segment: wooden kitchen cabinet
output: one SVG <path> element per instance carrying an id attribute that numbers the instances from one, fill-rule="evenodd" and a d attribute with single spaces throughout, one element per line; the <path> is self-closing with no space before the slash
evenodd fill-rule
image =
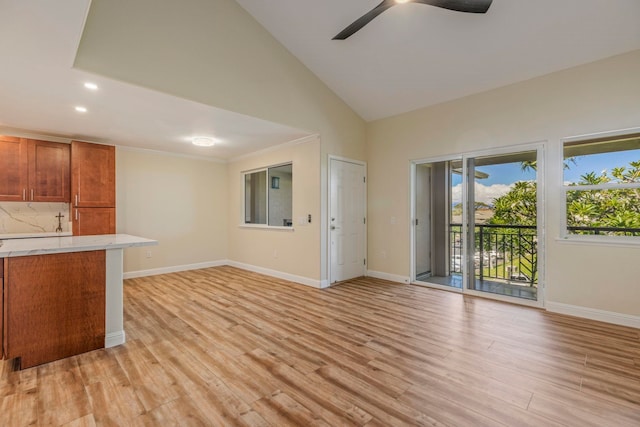
<path id="1" fill-rule="evenodd" d="M 13 137 L 1 136 L 0 141 L 0 201 L 70 202 L 70 150 L 67 144 Z"/>
<path id="2" fill-rule="evenodd" d="M 78 236 L 87 235 L 115 234 L 115 208 L 73 208 L 73 234 Z"/>
<path id="3" fill-rule="evenodd" d="M 71 148 L 71 158 L 72 176 L 71 180 L 73 201 L 74 207 L 115 207 L 115 147 L 111 146 L 72 141 Z"/>
<path id="4" fill-rule="evenodd" d="M 28 144 L 28 177 L 29 184 L 27 197 L 29 201 L 44 202 L 70 202 L 70 146 L 67 144 L 35 140 L 27 140 Z"/>
<path id="5" fill-rule="evenodd" d="M 5 349 L 4 332 L 4 317 L 5 313 L 4 306 L 4 259 L 0 257 L 0 360 L 4 360 L 5 356 L 4 347 Z"/>
<path id="6" fill-rule="evenodd" d="M 105 341 L 105 250 L 66 253 L 8 258 L 5 267 L 4 300 L 4 352 L 7 358 L 20 358 L 20 369 L 26 368 L 104 347 Z"/>
<path id="7" fill-rule="evenodd" d="M 26 200 L 26 191 L 28 183 L 28 155 L 27 144 L 20 138 L 14 137 L 0 136 L 0 201 L 22 201 Z"/>
<path id="8" fill-rule="evenodd" d="M 73 205 L 72 220 L 74 235 L 115 234 L 115 147 L 74 141 L 71 146 L 72 190 Z"/>

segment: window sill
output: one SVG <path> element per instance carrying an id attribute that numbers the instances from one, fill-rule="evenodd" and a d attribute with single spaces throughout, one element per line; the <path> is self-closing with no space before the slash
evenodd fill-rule
<path id="1" fill-rule="evenodd" d="M 640 237 L 630 236 L 629 237 L 617 238 L 609 236 L 602 236 L 598 237 L 590 236 L 583 237 L 579 236 L 568 236 L 564 237 L 556 238 L 556 242 L 563 244 L 578 245 L 610 246 L 617 247 L 640 247 Z"/>
<path id="2" fill-rule="evenodd" d="M 265 230 L 280 231 L 287 231 L 291 232 L 295 231 L 293 227 L 277 226 L 270 226 L 262 224 L 239 224 L 238 228 L 257 229 Z"/>

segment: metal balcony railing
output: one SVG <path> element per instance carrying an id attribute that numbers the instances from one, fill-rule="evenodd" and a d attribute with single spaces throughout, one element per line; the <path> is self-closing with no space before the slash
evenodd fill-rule
<path id="1" fill-rule="evenodd" d="M 492 279 L 531 286 L 537 286 L 538 280 L 537 245 L 536 226 L 482 224 L 475 226 L 475 238 L 473 254 L 475 275 L 478 280 Z M 451 273 L 462 273 L 463 265 L 462 224 L 451 223 L 450 228 L 451 255 L 450 268 Z M 571 226 L 566 228 L 574 234 L 589 235 L 615 235 L 640 236 L 640 228 L 588 227 Z"/>
<path id="2" fill-rule="evenodd" d="M 538 281 L 537 246 L 537 234 L 535 226 L 482 224 L 475 226 L 475 239 L 473 252 L 475 276 L 478 280 L 492 279 L 536 287 Z M 463 265 L 462 224 L 450 224 L 451 257 L 450 272 L 455 273 L 462 273 Z"/>

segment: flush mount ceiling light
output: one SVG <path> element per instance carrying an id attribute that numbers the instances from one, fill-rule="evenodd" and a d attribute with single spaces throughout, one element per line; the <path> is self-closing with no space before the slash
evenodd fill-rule
<path id="1" fill-rule="evenodd" d="M 211 137 L 195 137 L 192 139 L 192 143 L 197 146 L 205 147 L 209 147 L 214 145 L 216 143 L 216 139 L 215 139 Z"/>
<path id="2" fill-rule="evenodd" d="M 85 88 L 90 90 L 94 91 L 98 89 L 98 85 L 94 83 L 90 82 L 85 82 L 84 85 Z"/>
<path id="3" fill-rule="evenodd" d="M 82 106 L 77 106 L 75 107 L 75 111 L 76 111 L 80 113 L 85 113 L 87 112 L 87 108 Z"/>

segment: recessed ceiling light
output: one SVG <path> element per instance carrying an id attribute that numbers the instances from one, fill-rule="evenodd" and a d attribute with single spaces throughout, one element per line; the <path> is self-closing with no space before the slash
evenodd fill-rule
<path id="1" fill-rule="evenodd" d="M 98 85 L 94 83 L 90 82 L 85 82 L 84 85 L 84 87 L 90 90 L 94 90 L 94 91 L 98 89 Z"/>
<path id="2" fill-rule="evenodd" d="M 409 2 L 411 0 L 395 0 L 396 3 L 401 4 Z"/>
<path id="3" fill-rule="evenodd" d="M 216 139 L 215 139 L 211 137 L 195 137 L 192 139 L 192 143 L 197 146 L 208 147 L 212 146 L 216 143 Z"/>
<path id="4" fill-rule="evenodd" d="M 87 108 L 82 106 L 76 106 L 75 109 L 76 111 L 81 113 L 85 113 L 87 112 Z"/>

